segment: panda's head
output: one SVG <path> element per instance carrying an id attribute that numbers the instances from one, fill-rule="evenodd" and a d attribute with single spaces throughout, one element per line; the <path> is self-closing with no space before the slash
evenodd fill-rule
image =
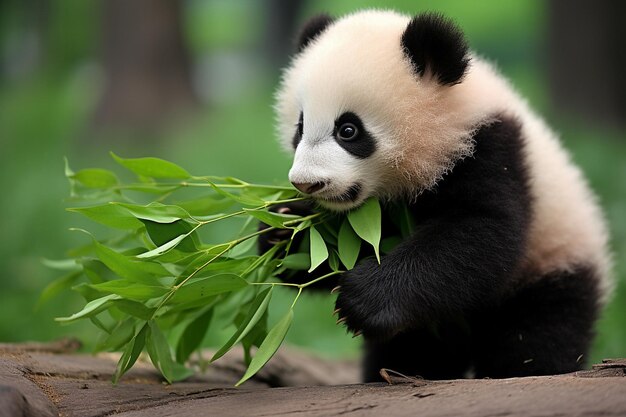
<path id="1" fill-rule="evenodd" d="M 471 153 L 471 127 L 463 116 L 465 99 L 454 92 L 466 76 L 470 57 L 462 34 L 453 23 L 437 14 L 423 14 L 412 18 L 387 11 L 364 11 L 335 20 L 325 14 L 312 19 L 303 28 L 299 41 L 299 51 L 285 72 L 277 94 L 277 111 L 279 135 L 284 146 L 296 152 L 288 178 L 297 188 L 315 198 L 321 205 L 334 210 L 347 210 L 357 206 L 370 196 L 384 198 L 411 197 L 434 185 L 458 159 Z"/>

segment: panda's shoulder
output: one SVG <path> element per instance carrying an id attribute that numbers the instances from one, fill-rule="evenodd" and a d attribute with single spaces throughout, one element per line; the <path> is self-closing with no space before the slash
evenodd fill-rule
<path id="1" fill-rule="evenodd" d="M 461 212 L 465 209 L 471 209 L 475 207 L 516 205 L 525 210 L 529 209 L 532 202 L 529 187 L 529 171 L 524 154 L 524 139 L 522 131 L 522 122 L 515 117 L 503 113 L 492 115 L 476 127 L 473 137 L 474 149 L 471 155 L 457 161 L 449 172 L 442 176 L 433 188 L 425 191 L 411 205 L 417 210 L 422 211 L 426 210 L 434 214 L 452 209 Z"/>

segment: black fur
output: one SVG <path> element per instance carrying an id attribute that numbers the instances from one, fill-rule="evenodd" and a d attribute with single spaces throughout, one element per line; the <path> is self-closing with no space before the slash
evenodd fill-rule
<path id="1" fill-rule="evenodd" d="M 295 151 L 302 138 L 304 125 L 303 116 L 303 112 L 300 112 L 298 123 L 296 126 L 296 130 L 294 134 L 294 136 L 292 140 L 292 145 Z"/>
<path id="2" fill-rule="evenodd" d="M 471 340 L 468 327 L 462 322 L 455 322 L 451 321 L 444 326 L 426 326 L 400 334 L 390 340 L 384 342 L 365 339 L 365 346 L 366 354 L 364 359 L 363 376 L 364 381 L 368 382 L 381 381 L 380 369 L 385 368 L 394 370 L 409 376 L 418 376 L 428 379 L 456 379 L 463 378 L 466 370 L 470 368 L 472 360 L 471 355 Z"/>
<path id="3" fill-rule="evenodd" d="M 306 48 L 310 43 L 313 40 L 323 32 L 329 25 L 333 23 L 333 18 L 327 14 L 321 14 L 314 16 L 307 20 L 302 27 L 302 28 L 298 37 L 298 52 L 300 52 Z"/>
<path id="4" fill-rule="evenodd" d="M 360 159 L 364 159 L 370 157 L 376 150 L 376 142 L 372 135 L 366 130 L 360 118 L 355 113 L 347 112 L 341 115 L 335 122 L 333 135 L 340 146 L 354 156 Z M 337 130 L 345 123 L 351 123 L 355 125 L 359 131 L 358 135 L 355 139 L 348 141 L 343 141 L 337 137 Z"/>
<path id="5" fill-rule="evenodd" d="M 439 321 L 499 300 L 510 287 L 525 248 L 526 232 L 529 226 L 531 198 L 528 190 L 526 169 L 523 163 L 521 130 L 515 120 L 504 118 L 482 128 L 475 135 L 476 146 L 474 156 L 458 162 L 454 169 L 432 191 L 423 193 L 411 207 L 416 223 L 415 233 L 383 258 L 380 265 L 373 259 L 363 261 L 340 279 L 341 291 L 336 305 L 346 317 L 346 324 L 353 331 L 361 330 L 369 338 L 386 339 L 398 333 L 426 323 Z"/>
<path id="6" fill-rule="evenodd" d="M 580 266 L 570 272 L 559 271 L 538 277 L 528 271 L 522 282 L 534 282 L 519 289 L 494 309 L 477 314 L 475 318 L 475 331 L 473 347 L 473 354 L 476 377 L 508 377 L 566 373 L 581 369 L 586 362 L 588 353 L 594 334 L 593 327 L 600 308 L 598 304 L 599 294 L 597 283 L 599 279 L 592 267 Z"/>
<path id="7" fill-rule="evenodd" d="M 433 13 L 425 13 L 416 16 L 411 20 L 402 36 L 401 42 L 404 52 L 412 63 L 417 74 L 423 76 L 428 69 L 435 77 L 441 85 L 454 85 L 461 81 L 466 71 L 469 62 L 468 47 L 461 30 L 449 19 L 439 14 Z"/>
<path id="8" fill-rule="evenodd" d="M 423 193 L 409 206 L 415 221 L 414 234 L 383 256 L 380 265 L 371 257 L 362 259 L 356 267 L 339 278 L 340 291 L 335 305 L 350 331 L 362 331 L 366 341 L 364 376 L 366 381 L 380 381 L 379 368 L 390 368 L 408 375 L 419 375 L 430 379 L 461 378 L 472 368 L 477 377 L 506 377 L 563 373 L 580 369 L 584 364 L 593 335 L 593 326 L 598 314 L 598 279 L 593 268 L 582 266 L 569 272 L 559 271 L 543 276 L 525 268 L 523 260 L 533 204 L 528 185 L 528 176 L 523 156 L 523 140 L 518 122 L 514 119 L 501 115 L 476 131 L 474 155 L 461 161 L 440 181 L 435 189 Z M 396 234 L 390 210 L 384 210 L 383 235 Z M 289 279 L 311 279 L 303 274 Z"/>
<path id="9" fill-rule="evenodd" d="M 522 278 L 528 284 L 518 289 L 497 303 L 469 312 L 466 316 L 448 320 L 402 333 L 385 342 L 367 341 L 364 374 L 364 381 L 380 381 L 379 368 L 390 368 L 407 375 L 418 375 L 428 379 L 449 379 L 464 378 L 472 369 L 476 378 L 497 378 L 556 374 L 576 371 L 584 366 L 593 336 L 593 326 L 599 312 L 597 279 L 592 268 L 580 267 L 571 272 L 557 272 L 548 275 Z"/>

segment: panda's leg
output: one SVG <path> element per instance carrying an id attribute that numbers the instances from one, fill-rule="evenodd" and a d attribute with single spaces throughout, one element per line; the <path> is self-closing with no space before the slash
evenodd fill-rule
<path id="1" fill-rule="evenodd" d="M 364 359 L 363 378 L 365 382 L 383 381 L 380 375 L 380 368 L 386 368 L 410 376 L 418 376 L 428 379 L 448 379 L 463 378 L 470 365 L 471 346 L 467 326 L 458 326 L 454 324 L 439 326 L 437 330 L 427 329 L 414 330 L 397 335 L 385 342 L 365 341 L 366 354 Z"/>
<path id="2" fill-rule="evenodd" d="M 566 373 L 581 369 L 585 363 L 594 333 L 593 329 L 599 310 L 597 280 L 593 268 L 584 267 L 570 272 L 561 271 L 542 276 L 518 291 L 497 310 L 484 315 L 477 320 L 474 329 L 474 360 L 476 377 L 492 377 L 492 378 Z"/>

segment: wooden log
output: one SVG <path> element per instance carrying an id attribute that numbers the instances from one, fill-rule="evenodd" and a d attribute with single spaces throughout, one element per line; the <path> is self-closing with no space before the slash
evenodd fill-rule
<path id="1" fill-rule="evenodd" d="M 30 345 L 0 345 L 0 417 L 29 416 L 130 416 L 143 417 L 215 415 L 222 416 L 266 416 L 287 415 L 310 416 L 366 415 L 411 416 L 479 416 L 494 415 L 535 416 L 626 415 L 626 359 L 607 360 L 591 369 L 566 375 L 503 379 L 428 381 L 416 378 L 399 378 L 390 373 L 392 384 L 348 384 L 358 378 L 357 364 L 324 360 L 290 349 L 283 349 L 257 377 L 236 389 L 232 386 L 244 370 L 237 353 L 223 358 L 205 373 L 172 385 L 165 384 L 149 364 L 141 361 L 116 386 L 109 382 L 118 356 L 112 355 L 92 356 L 74 353 L 56 343 L 49 352 L 43 344 Z"/>

